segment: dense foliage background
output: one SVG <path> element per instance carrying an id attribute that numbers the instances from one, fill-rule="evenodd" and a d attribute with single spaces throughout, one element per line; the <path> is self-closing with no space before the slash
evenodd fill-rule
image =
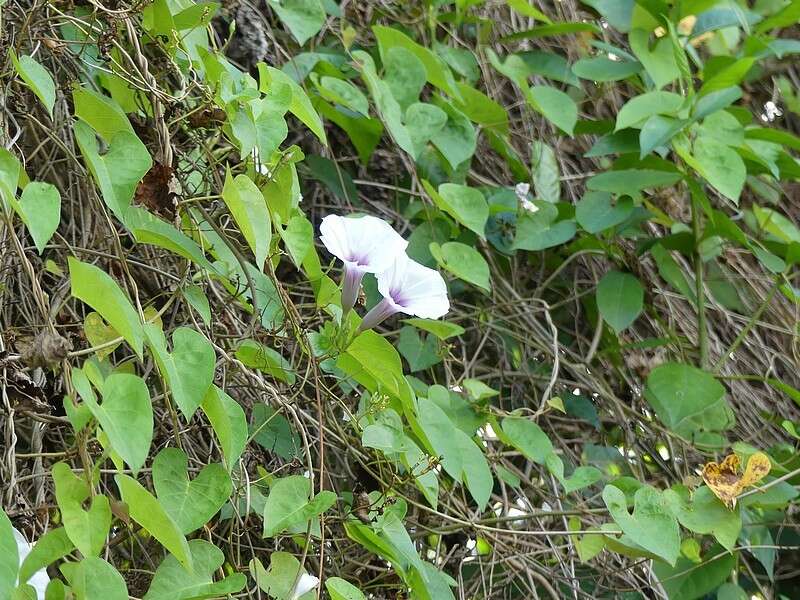
<path id="1" fill-rule="evenodd" d="M 2 381 L 0 480 L 0 598 L 34 599 L 60 600 L 243 598 L 604 598 L 799 598 L 797 500 L 800 481 L 800 377 L 798 370 L 800 115 L 800 0 L 457 0 L 340 2 L 325 0 L 99 2 L 0 0 L 0 245 L 0 377 Z M 381 216 L 409 241 L 408 255 L 446 276 L 452 310 L 440 321 L 400 315 L 357 335 L 359 316 L 381 299 L 373 276 L 366 276 L 360 306 L 341 319 L 340 265 L 318 241 L 323 216 L 363 214 Z"/>

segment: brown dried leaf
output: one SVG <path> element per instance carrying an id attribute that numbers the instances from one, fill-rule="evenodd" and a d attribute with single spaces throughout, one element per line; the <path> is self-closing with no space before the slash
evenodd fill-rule
<path id="1" fill-rule="evenodd" d="M 739 475 L 740 463 L 738 457 L 734 454 L 727 456 L 721 464 L 714 462 L 707 463 L 703 469 L 703 479 L 716 496 L 722 500 L 730 510 L 735 507 L 737 498 L 745 488 L 756 484 L 768 474 L 771 468 L 770 459 L 763 453 L 755 453 L 748 460 L 744 474 Z"/>
<path id="2" fill-rule="evenodd" d="M 160 215 L 170 221 L 174 219 L 177 205 L 175 199 L 172 167 L 161 164 L 156 162 L 147 173 L 137 187 L 135 194 L 136 203 L 144 206 L 154 213 Z"/>

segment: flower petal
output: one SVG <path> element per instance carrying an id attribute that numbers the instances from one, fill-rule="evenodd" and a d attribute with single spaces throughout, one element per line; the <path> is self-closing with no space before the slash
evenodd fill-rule
<path id="1" fill-rule="evenodd" d="M 401 308 L 402 312 L 424 318 L 439 318 L 449 311 L 450 306 L 445 282 L 439 272 L 420 264 L 404 255 L 398 257 L 390 268 L 377 275 L 378 289 L 384 297 L 389 298 Z"/>
<path id="2" fill-rule="evenodd" d="M 377 273 L 386 269 L 397 256 L 404 251 L 408 244 L 388 223 L 379 218 L 367 215 L 355 218 L 347 218 L 337 215 L 328 215 L 323 220 L 320 228 L 321 234 L 320 239 L 331 254 L 343 261 L 358 267 L 364 272 Z"/>

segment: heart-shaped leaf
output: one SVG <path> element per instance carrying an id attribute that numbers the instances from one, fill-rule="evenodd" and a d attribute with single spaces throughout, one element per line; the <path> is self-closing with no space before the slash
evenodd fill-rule
<path id="1" fill-rule="evenodd" d="M 663 495 L 653 487 L 645 485 L 637 490 L 634 497 L 634 514 L 629 513 L 624 492 L 612 485 L 607 485 L 603 492 L 603 499 L 611 515 L 627 537 L 638 545 L 662 558 L 674 566 L 680 551 L 680 537 L 678 524 Z"/>
<path id="2" fill-rule="evenodd" d="M 94 556 L 99 554 L 105 544 L 112 517 L 108 497 L 99 495 L 94 496 L 88 511 L 83 509 L 83 503 L 89 498 L 90 492 L 87 483 L 73 474 L 69 466 L 64 463 L 57 463 L 52 470 L 52 474 L 56 489 L 56 500 L 61 511 L 64 527 L 69 538 L 85 557 Z"/>
<path id="3" fill-rule="evenodd" d="M 311 488 L 310 480 L 300 475 L 280 478 L 271 485 L 264 512 L 264 537 L 271 537 L 291 526 L 304 523 L 325 511 L 335 503 L 336 499 L 335 493 L 326 490 L 309 499 Z"/>
<path id="4" fill-rule="evenodd" d="M 93 348 L 97 348 L 96 353 L 97 357 L 101 360 L 112 354 L 119 346 L 123 342 L 110 343 L 121 337 L 117 331 L 112 327 L 106 324 L 102 317 L 96 312 L 90 312 L 86 317 L 84 321 L 84 333 L 87 339 Z"/>
<path id="5" fill-rule="evenodd" d="M 191 418 L 204 399 L 213 381 L 216 357 L 213 347 L 204 335 L 192 329 L 183 327 L 176 329 L 172 337 L 173 349 L 171 353 L 167 350 L 165 337 L 161 329 L 153 324 L 148 324 L 144 328 L 148 342 L 161 372 L 168 384 L 176 403 L 188 420 Z"/>
<path id="6" fill-rule="evenodd" d="M 224 561 L 224 556 L 221 550 L 209 542 L 199 539 L 188 541 L 189 548 L 194 566 L 194 571 L 187 571 L 173 555 L 167 556 L 158 567 L 144 600 L 197 600 L 221 597 L 238 592 L 247 584 L 245 574 L 237 573 L 214 583 L 213 576 L 215 571 L 221 567 Z"/>
<path id="7" fill-rule="evenodd" d="M 187 468 L 188 464 L 187 456 L 182 450 L 175 448 L 166 448 L 157 455 L 153 463 L 153 482 L 159 502 L 185 535 L 203 526 L 218 512 L 232 492 L 232 482 L 226 470 L 222 465 L 214 463 L 205 466 L 193 480 L 189 479 Z"/>

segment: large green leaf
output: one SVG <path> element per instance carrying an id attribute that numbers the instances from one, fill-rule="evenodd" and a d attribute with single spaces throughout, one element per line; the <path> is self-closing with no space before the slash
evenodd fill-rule
<path id="1" fill-rule="evenodd" d="M 269 0 L 268 4 L 277 14 L 280 19 L 289 29 L 295 39 L 301 45 L 318 33 L 324 24 L 326 16 L 321 0 Z"/>
<path id="2" fill-rule="evenodd" d="M 89 510 L 84 510 L 83 505 L 90 496 L 90 491 L 86 481 L 77 477 L 65 463 L 58 463 L 52 467 L 52 474 L 55 485 L 56 500 L 62 515 L 65 532 L 71 541 L 81 552 L 85 556 L 95 556 L 99 554 L 105 545 L 106 539 L 112 519 L 112 515 L 108 498 L 102 494 L 93 496 Z"/>
<path id="3" fill-rule="evenodd" d="M 0 147 L 0 198 L 6 202 L 15 197 L 20 177 L 21 169 L 21 165 L 18 159 L 10 152 L 3 147 Z"/>
<path id="4" fill-rule="evenodd" d="M 433 241 L 429 247 L 431 252 L 436 259 L 439 265 L 457 277 L 488 292 L 491 290 L 490 273 L 488 264 L 481 254 L 474 247 L 458 242 L 448 242 L 440 246 Z"/>
<path id="5" fill-rule="evenodd" d="M 309 479 L 301 475 L 282 477 L 274 481 L 270 487 L 270 491 L 264 510 L 264 524 L 263 537 L 272 537 L 292 526 L 303 525 L 313 518 L 328 510 L 336 501 L 336 494 L 325 489 L 312 498 L 309 498 L 311 491 L 311 483 Z"/>
<path id="6" fill-rule="evenodd" d="M 20 564 L 17 543 L 14 536 L 12 525 L 4 510 L 0 506 L 0 593 L 4 597 L 10 597 L 12 591 L 16 586 L 17 576 Z"/>
<path id="7" fill-rule="evenodd" d="M 287 418 L 267 404 L 259 403 L 252 408 L 252 425 L 250 429 L 252 439 L 269 451 L 287 460 L 299 455 L 302 445 L 300 437 L 292 428 Z"/>
<path id="8" fill-rule="evenodd" d="M 82 262 L 70 257 L 68 261 L 73 296 L 81 300 L 90 306 L 106 320 L 131 346 L 138 356 L 142 356 L 144 334 L 139 316 L 118 284 L 108 275 L 96 266 Z"/>
<path id="9" fill-rule="evenodd" d="M 336 577 L 331 577 L 326 579 L 325 580 L 325 585 L 328 592 L 331 596 L 331 600 L 365 600 L 364 594 L 356 587 L 342 578 Z"/>
<path id="10" fill-rule="evenodd" d="M 738 510 L 729 510 L 721 500 L 706 486 L 702 486 L 695 491 L 690 502 L 671 489 L 663 492 L 665 500 L 672 506 L 672 510 L 682 526 L 693 532 L 703 534 L 712 534 L 728 551 L 733 551 L 735 545 L 742 527 L 741 517 Z"/>
<path id="11" fill-rule="evenodd" d="M 228 170 L 222 193 L 223 200 L 228 207 L 241 232 L 254 254 L 257 268 L 262 269 L 268 253 L 271 237 L 271 222 L 269 212 L 261 192 L 251 179 L 245 175 L 241 174 L 233 178 Z"/>
<path id="12" fill-rule="evenodd" d="M 696 161 L 696 168 L 702 177 L 721 194 L 737 203 L 741 194 L 747 175 L 745 163 L 736 151 L 719 141 L 708 136 L 700 136 L 693 145 L 693 156 Z"/>
<path id="13" fill-rule="evenodd" d="M 528 92 L 528 100 L 532 107 L 539 112 L 568 135 L 572 135 L 577 119 L 578 110 L 575 101 L 568 95 L 553 87 L 540 85 L 531 87 Z"/>
<path id="14" fill-rule="evenodd" d="M 66 563 L 61 565 L 61 569 L 69 583 L 76 600 L 129 600 L 128 591 L 122 575 L 111 565 L 101 558 L 90 556 L 77 563 Z"/>
<path id="15" fill-rule="evenodd" d="M 143 600 L 199 600 L 221 597 L 241 591 L 246 586 L 246 576 L 238 572 L 218 581 L 214 582 L 214 574 L 223 564 L 225 558 L 223 552 L 211 543 L 201 539 L 195 539 L 188 542 L 194 569 L 188 570 L 172 555 L 167 556 L 160 564 Z"/>
<path id="16" fill-rule="evenodd" d="M 176 448 L 165 448 L 154 458 L 152 470 L 153 484 L 159 501 L 166 512 L 178 526 L 183 534 L 188 534 L 198 529 L 211 520 L 221 508 L 232 492 L 232 482 L 225 468 L 221 464 L 212 463 L 204 466 L 193 480 L 189 480 L 187 455 L 181 450 Z"/>
<path id="17" fill-rule="evenodd" d="M 188 570 L 193 570 L 192 558 L 187 541 L 180 528 L 165 510 L 155 497 L 133 478 L 124 474 L 116 474 L 115 479 L 123 500 L 128 506 L 130 518 L 147 530 Z"/>
<path id="18" fill-rule="evenodd" d="M 625 222 L 632 213 L 634 208 L 631 198 L 621 198 L 612 206 L 612 195 L 607 192 L 591 191 L 586 193 L 576 205 L 576 220 L 583 229 L 590 233 L 598 233 Z"/>
<path id="19" fill-rule="evenodd" d="M 649 485 L 642 486 L 635 493 L 633 514 L 629 513 L 624 492 L 612 485 L 607 485 L 603 492 L 603 499 L 611 515 L 627 537 L 638 545 L 674 565 L 680 552 L 680 536 L 678 524 L 662 494 Z"/>
<path id="20" fill-rule="evenodd" d="M 38 539 L 30 552 L 25 558 L 20 566 L 19 579 L 20 584 L 27 582 L 37 571 L 45 568 L 57 560 L 67 555 L 74 550 L 75 546 L 70 539 L 65 527 L 60 527 L 47 532 Z M 103 539 L 108 531 L 103 533 Z"/>
<path id="21" fill-rule="evenodd" d="M 647 379 L 645 390 L 645 397 L 661 420 L 668 428 L 682 436 L 689 438 L 697 431 L 723 431 L 733 426 L 735 418 L 725 398 L 725 389 L 712 375 L 689 365 L 674 363 L 665 363 L 652 370 Z"/>
<path id="22" fill-rule="evenodd" d="M 126 213 L 126 223 L 133 234 L 137 242 L 155 245 L 175 253 L 193 262 L 199 266 L 211 270 L 213 268 L 198 244 L 191 238 L 171 224 L 156 217 L 143 207 L 130 207 Z"/>
<path id="23" fill-rule="evenodd" d="M 40 254 L 44 251 L 46 245 L 59 226 L 61 214 L 61 198 L 58 189 L 51 184 L 39 182 L 31 182 L 24 189 L 19 201 L 9 198 L 11 204 L 27 227 Z"/>
<path id="24" fill-rule="evenodd" d="M 214 384 L 209 389 L 203 401 L 201 408 L 209 420 L 218 438 L 229 472 L 233 469 L 247 444 L 248 433 L 246 417 L 242 408 L 236 401 Z"/>
<path id="25" fill-rule="evenodd" d="M 32 57 L 27 55 L 23 55 L 19 57 L 14 53 L 13 49 L 9 49 L 9 55 L 16 70 L 20 76 L 41 101 L 52 118 L 53 110 L 56 98 L 56 90 L 54 82 L 48 71 Z"/>
<path id="26" fill-rule="evenodd" d="M 618 333 L 625 329 L 632 324 L 643 310 L 644 290 L 637 278 L 630 274 L 614 271 L 610 271 L 602 278 L 597 287 L 596 295 L 598 310 L 605 321 Z"/>
<path id="27" fill-rule="evenodd" d="M 445 470 L 455 481 L 464 482 L 480 509 L 484 509 L 490 497 L 493 485 L 493 479 L 484 455 L 481 450 L 469 436 L 459 429 L 437 403 L 429 399 L 419 399 L 419 422 L 435 454 L 442 456 L 442 465 Z"/>
<path id="28" fill-rule="evenodd" d="M 626 128 L 640 125 L 650 117 L 654 115 L 664 114 L 671 115 L 677 112 L 684 103 L 684 98 L 678 94 L 672 92 L 654 91 L 636 96 L 630 100 L 620 109 L 616 119 L 615 131 Z"/>
<path id="29" fill-rule="evenodd" d="M 250 572 L 259 588 L 275 600 L 312 600 L 317 596 L 313 590 L 299 596 L 295 595 L 295 586 L 300 579 L 308 576 L 305 569 L 293 555 L 285 552 L 273 552 L 270 556 L 270 566 L 266 571 L 257 557 L 250 562 Z"/>
<path id="30" fill-rule="evenodd" d="M 451 183 L 445 183 L 439 186 L 438 190 L 434 190 L 428 182 L 423 180 L 423 184 L 428 194 L 437 206 L 449 214 L 457 221 L 481 237 L 485 238 L 484 230 L 489 214 L 489 208 L 485 197 L 479 190 L 463 185 Z"/>
<path id="31" fill-rule="evenodd" d="M 139 182 L 152 166 L 152 160 L 145 146 L 133 132 L 125 130 L 118 131 L 109 138 L 105 138 L 107 150 L 101 153 L 95 131 L 83 121 L 77 121 L 73 128 L 76 143 L 80 149 L 88 168 L 100 189 L 103 200 L 117 218 L 124 223 L 127 211 L 136 188 Z"/>
<path id="32" fill-rule="evenodd" d="M 213 381 L 216 358 L 214 348 L 205 336 L 199 332 L 187 327 L 181 327 L 175 330 L 172 335 L 173 351 L 169 353 L 163 332 L 157 324 L 145 324 L 144 329 L 148 343 L 162 375 L 168 384 L 174 400 L 186 418 L 190 419 L 202 402 Z"/>
<path id="33" fill-rule="evenodd" d="M 266 346 L 254 340 L 245 340 L 240 345 L 236 351 L 236 358 L 242 362 L 245 366 L 256 369 L 290 385 L 294 385 L 296 377 L 294 370 L 290 362 L 279 353 L 273 349 Z"/>
<path id="34" fill-rule="evenodd" d="M 529 419 L 518 417 L 508 417 L 503 420 L 501 425 L 503 433 L 507 436 L 511 444 L 527 458 L 539 464 L 545 464 L 547 457 L 553 453 L 553 447 L 551 441 L 538 425 Z"/>
<path id="35" fill-rule="evenodd" d="M 619 194 L 636 195 L 644 189 L 662 187 L 674 184 L 682 178 L 681 174 L 674 171 L 665 171 L 649 169 L 622 169 L 602 173 L 593 176 L 586 181 L 588 190 L 605 191 Z"/>
<path id="36" fill-rule="evenodd" d="M 649 40 L 649 33 L 642 29 L 633 29 L 629 35 L 629 42 L 633 52 L 642 64 L 658 90 L 679 77 L 681 73 L 677 64 L 675 53 L 670 36 L 660 38 L 651 46 Z"/>
<path id="37" fill-rule="evenodd" d="M 442 101 L 437 104 L 447 114 L 447 120 L 443 127 L 430 138 L 432 142 L 445 158 L 452 169 L 456 169 L 463 163 L 471 158 L 476 150 L 477 136 L 474 128 L 467 117 L 460 111 L 454 107 L 451 102 Z"/>
<path id="38" fill-rule="evenodd" d="M 554 203 L 559 202 L 561 194 L 560 183 L 560 171 L 558 162 L 553 148 L 546 143 L 535 139 L 531 144 L 531 169 L 536 197 L 547 202 Z"/>
<path id="39" fill-rule="evenodd" d="M 698 600 L 706 597 L 720 586 L 727 579 L 736 568 L 738 554 L 725 552 L 718 546 L 713 546 L 706 554 L 708 559 L 699 565 L 684 557 L 680 557 L 672 567 L 663 563 L 657 562 L 653 564 L 653 569 L 669 598 L 684 600 Z M 721 600 L 721 596 L 716 597 Z"/>
<path id="40" fill-rule="evenodd" d="M 92 394 L 82 398 L 105 432 L 112 447 L 130 467 L 134 474 L 142 468 L 148 456 L 153 434 L 153 412 L 149 391 L 143 379 L 135 375 L 124 373 L 116 373 L 107 377 L 102 387 L 103 402 L 99 405 Z M 81 374 L 80 370 L 74 369 L 73 375 Z"/>

